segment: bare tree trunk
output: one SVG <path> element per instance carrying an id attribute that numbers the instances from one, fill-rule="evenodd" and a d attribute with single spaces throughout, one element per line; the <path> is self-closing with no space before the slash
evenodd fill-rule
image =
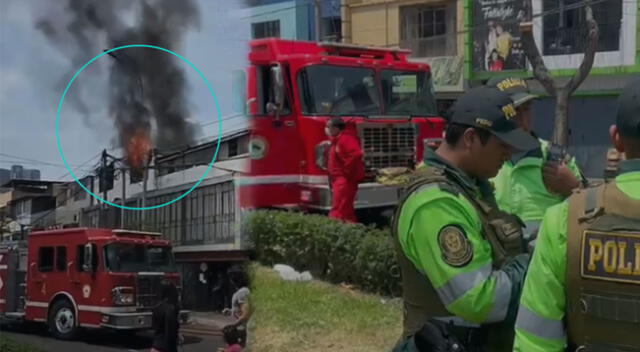
<path id="1" fill-rule="evenodd" d="M 557 90 L 555 83 L 548 70 L 543 60 L 535 41 L 533 34 L 533 22 L 525 22 L 520 24 L 521 35 L 521 39 L 524 49 L 527 58 L 531 64 L 533 69 L 533 75 L 551 96 L 556 96 Z"/>
<path id="2" fill-rule="evenodd" d="M 555 118 L 555 123 L 552 140 L 553 143 L 563 146 L 568 146 L 568 107 L 570 93 L 567 87 L 562 87 L 557 90 L 556 95 Z"/>
<path id="3" fill-rule="evenodd" d="M 593 65 L 598 44 L 599 36 L 599 30 L 598 25 L 593 16 L 593 12 L 590 6 L 590 1 L 586 0 L 585 11 L 588 31 L 584 57 L 582 62 L 577 72 L 566 85 L 570 95 L 575 91 L 588 75 Z"/>
<path id="4" fill-rule="evenodd" d="M 521 38 L 526 55 L 533 68 L 533 75 L 551 96 L 556 98 L 555 117 L 555 121 L 554 132 L 552 142 L 563 146 L 567 146 L 568 138 L 569 97 L 580 85 L 587 77 L 593 65 L 598 43 L 599 32 L 597 22 L 595 21 L 589 0 L 585 0 L 585 10 L 588 32 L 584 56 L 583 60 L 579 68 L 572 78 L 563 86 L 559 86 L 551 76 L 536 45 L 533 33 L 533 23 L 529 21 L 520 24 Z M 526 5 L 531 15 L 531 0 L 527 0 Z"/>

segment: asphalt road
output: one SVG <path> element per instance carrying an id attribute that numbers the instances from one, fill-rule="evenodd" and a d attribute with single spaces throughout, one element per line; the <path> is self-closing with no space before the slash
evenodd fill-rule
<path id="1" fill-rule="evenodd" d="M 1 326 L 0 338 L 9 338 L 15 341 L 27 343 L 44 351 L 51 352 L 62 352 L 72 351 L 77 352 L 146 351 L 150 351 L 151 338 L 148 334 L 142 333 L 131 336 L 110 332 L 91 330 L 82 331 L 77 341 L 62 341 L 55 339 L 49 335 L 44 325 L 35 324 L 17 326 Z M 196 336 L 188 334 L 185 338 L 185 344 L 180 352 L 215 352 L 220 347 L 224 346 L 221 336 Z"/>

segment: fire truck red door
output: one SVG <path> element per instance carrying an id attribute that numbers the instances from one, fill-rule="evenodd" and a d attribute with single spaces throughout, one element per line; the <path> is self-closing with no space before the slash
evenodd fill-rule
<path id="1" fill-rule="evenodd" d="M 283 103 L 279 108 L 276 104 L 277 100 L 275 92 L 277 88 L 275 65 L 256 66 L 258 105 L 258 111 L 251 121 L 252 134 L 251 141 L 251 172 L 258 182 L 253 185 L 253 197 L 259 206 L 274 205 L 297 203 L 299 199 L 298 178 L 301 171 L 304 151 L 299 129 L 299 120 L 295 114 L 294 95 L 292 91 L 290 71 L 286 65 L 279 66 L 281 75 Z M 263 199 L 267 203 L 262 205 Z"/>
<path id="2" fill-rule="evenodd" d="M 27 296 L 29 301 L 28 305 L 38 312 L 34 314 L 37 318 L 43 318 L 52 294 L 52 288 L 50 287 L 55 281 L 50 279 L 50 275 L 54 270 L 55 247 L 51 246 L 42 246 L 44 247 L 30 248 L 29 263 L 27 278 Z"/>

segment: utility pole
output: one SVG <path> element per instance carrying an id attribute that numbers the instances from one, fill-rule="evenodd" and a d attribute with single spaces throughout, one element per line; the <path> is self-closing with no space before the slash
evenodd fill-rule
<path id="1" fill-rule="evenodd" d="M 103 149 L 101 160 L 100 175 L 100 184 L 102 187 L 102 197 L 103 201 L 100 207 L 101 211 L 99 212 L 100 218 L 101 227 L 106 227 L 106 214 L 107 204 L 104 202 L 107 201 L 107 189 L 106 185 L 107 173 L 107 153 L 106 149 Z"/>
<path id="2" fill-rule="evenodd" d="M 143 172 L 143 189 L 141 203 L 142 201 L 141 206 L 142 208 L 146 207 L 146 202 L 147 182 L 147 178 L 148 174 L 146 166 Z M 140 213 L 140 230 L 144 231 L 145 215 L 146 212 L 143 209 Z"/>
<path id="3" fill-rule="evenodd" d="M 315 32 L 316 41 L 321 41 L 322 35 L 322 0 L 314 0 L 315 8 Z"/>
<path id="4" fill-rule="evenodd" d="M 125 208 L 124 210 L 126 195 L 126 169 L 123 164 L 121 171 L 122 193 L 122 206 L 120 210 L 121 210 L 120 228 L 123 229 L 125 228 Z"/>
<path id="5" fill-rule="evenodd" d="M 146 159 L 144 166 L 143 175 L 143 181 L 142 204 L 142 208 L 146 207 L 146 198 L 147 186 L 149 170 L 149 166 L 153 158 L 153 150 L 151 150 L 147 156 Z M 141 230 L 145 231 L 145 213 L 146 213 L 143 209 L 141 212 Z"/>

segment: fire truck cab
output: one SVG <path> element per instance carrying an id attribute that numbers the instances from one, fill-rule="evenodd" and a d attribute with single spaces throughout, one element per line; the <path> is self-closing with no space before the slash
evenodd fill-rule
<path id="1" fill-rule="evenodd" d="M 437 145 L 442 141 L 444 122 L 437 114 L 430 69 L 427 64 L 411 62 L 406 58 L 409 51 L 398 49 L 365 47 L 333 43 L 304 42 L 271 38 L 255 40 L 250 43 L 249 64 L 247 75 L 247 111 L 250 119 L 251 135 L 249 148 L 251 160 L 250 175 L 238 178 L 241 205 L 245 208 L 288 208 L 327 211 L 331 206 L 331 192 L 327 170 L 327 153 L 330 142 L 324 131 L 325 124 L 332 116 L 340 116 L 346 121 L 349 132 L 358 136 L 364 155 L 366 178 L 360 185 L 355 205 L 357 209 L 388 207 L 397 204 L 397 187 L 384 185 L 375 181 L 378 170 L 393 167 L 414 168 L 422 159 L 424 149 Z"/>
<path id="2" fill-rule="evenodd" d="M 163 280 L 168 280 L 180 287 L 180 277 L 174 265 L 172 251 L 169 241 L 159 238 L 157 233 L 91 228 L 75 228 L 58 230 L 34 232 L 28 235 L 27 241 L 0 242 L 0 317 L 13 320 L 43 322 L 47 324 L 55 337 L 62 339 L 72 339 L 79 328 L 104 328 L 120 330 L 138 330 L 151 328 L 152 308 L 160 302 L 159 288 Z M 188 322 L 189 311 L 180 311 L 180 322 Z"/>

